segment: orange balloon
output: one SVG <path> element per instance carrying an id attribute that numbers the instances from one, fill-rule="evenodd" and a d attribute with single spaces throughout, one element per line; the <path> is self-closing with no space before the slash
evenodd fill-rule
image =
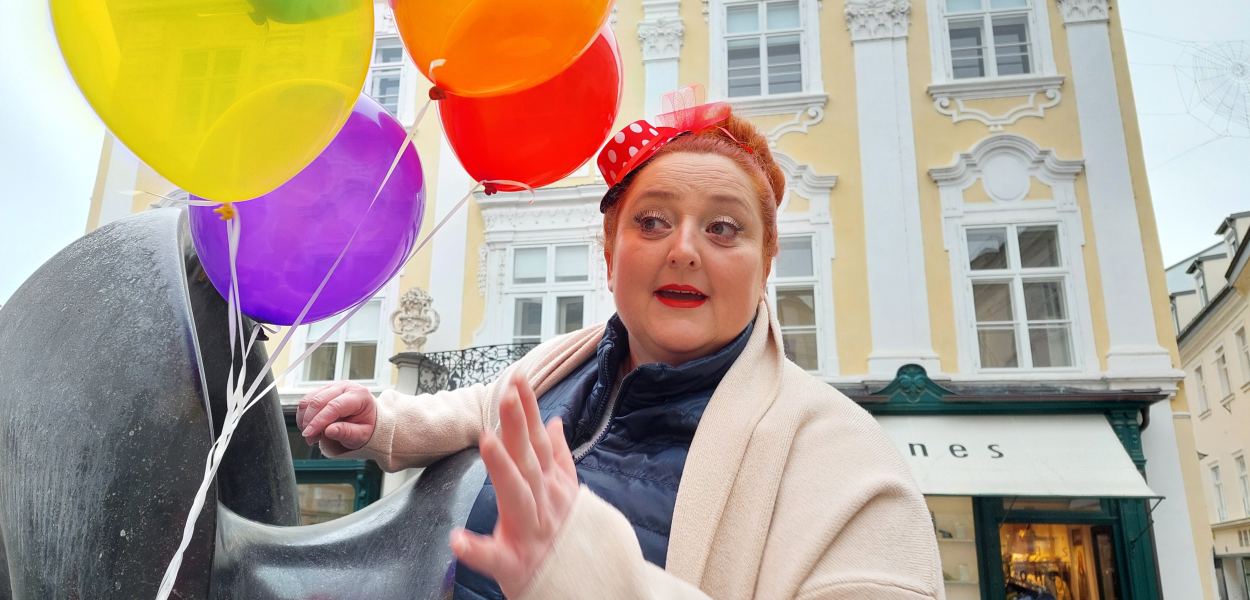
<path id="1" fill-rule="evenodd" d="M 435 85 L 457 95 L 469 97 L 493 96 L 527 89 L 550 79 L 568 68 L 591 44 L 609 12 L 611 0 L 391 0 L 391 5 L 404 43 L 417 66 Z"/>

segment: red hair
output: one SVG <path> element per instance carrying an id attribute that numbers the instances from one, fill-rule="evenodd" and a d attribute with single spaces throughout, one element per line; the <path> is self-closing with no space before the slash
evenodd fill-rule
<path id="1" fill-rule="evenodd" d="M 773 158 L 765 136 L 748 120 L 732 115 L 717 126 L 673 139 L 655 152 L 654 156 L 632 171 L 605 195 L 604 202 L 607 206 L 604 212 L 604 249 L 611 253 L 618 226 L 621 202 L 636 176 L 658 158 L 665 155 L 680 152 L 721 155 L 733 161 L 753 181 L 764 227 L 763 246 L 763 257 L 768 264 L 778 252 L 776 212 L 785 192 L 785 177 Z"/>

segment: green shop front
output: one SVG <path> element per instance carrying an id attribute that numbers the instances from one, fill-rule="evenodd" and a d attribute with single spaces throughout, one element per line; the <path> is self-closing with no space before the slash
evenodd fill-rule
<path id="1" fill-rule="evenodd" d="M 1146 483 L 1140 431 L 1148 425 L 1148 406 L 1167 397 L 1157 391 L 1095 391 L 1016 384 L 940 386 L 928 378 L 921 366 L 908 365 L 889 385 L 877 391 L 843 389 L 876 417 L 910 466 L 928 503 L 941 557 L 947 596 L 949 600 L 1156 600 L 1162 598 L 1150 513 L 1160 499 Z"/>

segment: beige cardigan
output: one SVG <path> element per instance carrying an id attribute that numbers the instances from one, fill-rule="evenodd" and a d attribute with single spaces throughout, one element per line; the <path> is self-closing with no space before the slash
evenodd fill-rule
<path id="1" fill-rule="evenodd" d="M 583 487 L 551 552 L 525 594 L 525 599 L 590 598 L 767 598 L 921 600 L 945 597 L 931 517 L 906 465 L 870 415 L 831 386 L 814 378 L 784 357 L 779 326 L 762 302 L 748 343 L 711 398 L 692 441 L 678 491 L 664 570 L 644 560 L 630 524 L 621 513 Z M 475 444 L 481 429 L 494 425 L 502 378 L 494 383 L 413 398 L 389 390 L 379 397 L 377 428 L 367 446 L 348 455 L 374 459 L 387 471 L 425 465 Z M 545 342 L 513 366 L 526 372 L 539 397 L 593 355 L 604 331 L 602 324 Z M 343 449 L 325 441 L 327 454 L 340 455 Z"/>

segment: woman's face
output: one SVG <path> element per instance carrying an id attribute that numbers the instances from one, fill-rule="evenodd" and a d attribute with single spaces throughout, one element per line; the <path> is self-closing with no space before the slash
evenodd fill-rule
<path id="1" fill-rule="evenodd" d="M 719 154 L 676 152 L 658 157 L 638 173 L 621 200 L 617 231 L 610 251 L 606 252 L 609 288 L 613 291 L 617 310 L 628 331 L 634 364 L 660 362 L 675 365 L 712 353 L 734 339 L 751 320 L 762 297 L 767 270 L 763 254 L 764 231 L 756 191 L 750 177 L 730 159 Z"/>

